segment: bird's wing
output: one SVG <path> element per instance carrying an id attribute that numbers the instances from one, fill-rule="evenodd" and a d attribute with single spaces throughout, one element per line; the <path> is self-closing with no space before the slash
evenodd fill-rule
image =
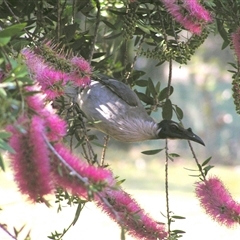
<path id="1" fill-rule="evenodd" d="M 117 80 L 111 79 L 107 79 L 101 78 L 101 80 L 98 80 L 101 84 L 105 86 L 115 94 L 129 105 L 135 107 L 135 106 L 139 106 L 139 102 L 140 102 L 135 92 L 132 91 L 128 86 L 121 82 Z"/>

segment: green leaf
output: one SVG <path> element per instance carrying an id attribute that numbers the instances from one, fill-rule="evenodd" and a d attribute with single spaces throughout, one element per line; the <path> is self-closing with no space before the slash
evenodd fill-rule
<path id="1" fill-rule="evenodd" d="M 144 32 L 144 33 L 149 34 L 150 34 L 150 30 L 142 25 L 138 24 L 137 23 L 138 28 Z"/>
<path id="2" fill-rule="evenodd" d="M 180 155 L 175 153 L 171 153 L 169 154 L 168 155 L 168 156 L 173 157 L 180 157 Z"/>
<path id="3" fill-rule="evenodd" d="M 207 166 L 203 168 L 205 175 L 206 176 L 208 174 L 209 170 L 213 168 L 215 166 L 208 165 L 210 166 Z"/>
<path id="4" fill-rule="evenodd" d="M 163 89 L 160 93 L 159 98 L 158 96 L 159 101 L 161 101 L 167 98 L 168 96 L 168 88 L 167 87 Z M 173 93 L 174 89 L 171 85 L 170 87 L 170 92 L 169 96 Z"/>
<path id="5" fill-rule="evenodd" d="M 5 131 L 1 131 L 0 134 L 0 139 L 8 139 L 12 134 L 9 132 Z"/>
<path id="6" fill-rule="evenodd" d="M 176 113 L 178 118 L 181 120 L 183 119 L 183 114 L 184 116 L 182 109 L 180 108 L 176 105 L 175 104 Z"/>
<path id="7" fill-rule="evenodd" d="M 11 39 L 11 37 L 0 37 L 0 47 L 2 47 L 8 44 L 8 43 Z"/>
<path id="8" fill-rule="evenodd" d="M 150 77 L 148 80 L 148 89 L 152 96 L 155 97 L 157 93 L 152 80 Z"/>
<path id="9" fill-rule="evenodd" d="M 3 98 L 7 97 L 7 95 L 6 91 L 2 88 L 0 88 L 0 96 L 5 97 Z"/>
<path id="10" fill-rule="evenodd" d="M 93 59 L 99 58 L 105 55 L 107 53 L 105 52 L 97 52 L 99 53 L 94 53 L 93 55 Z"/>
<path id="11" fill-rule="evenodd" d="M 64 27 L 64 32 L 66 37 L 68 41 L 72 40 L 74 37 L 74 35 L 78 27 L 79 27 L 77 23 L 73 23 L 75 24 L 71 24 Z"/>
<path id="12" fill-rule="evenodd" d="M 117 185 L 120 186 L 122 183 L 126 181 L 126 179 L 122 179 L 122 180 L 117 181 Z"/>
<path id="13" fill-rule="evenodd" d="M 161 84 L 160 83 L 159 81 L 158 81 L 155 88 L 157 93 L 159 93 Z"/>
<path id="14" fill-rule="evenodd" d="M 156 150 L 151 150 L 143 151 L 140 153 L 147 155 L 154 155 L 162 151 L 164 149 L 154 149 Z"/>
<path id="15" fill-rule="evenodd" d="M 228 46 L 230 42 L 229 43 L 228 34 L 227 32 L 223 26 L 223 22 L 221 20 L 217 19 L 216 20 L 217 24 L 217 28 L 220 35 L 223 39 L 224 41 L 222 46 L 222 50 Z"/>
<path id="16" fill-rule="evenodd" d="M 78 205 L 77 210 L 76 210 L 74 219 L 72 223 L 74 226 L 77 221 L 79 217 L 81 212 L 85 205 L 84 203 L 80 202 Z"/>
<path id="17" fill-rule="evenodd" d="M 185 217 L 174 215 L 175 216 L 171 216 L 171 218 L 178 219 L 187 219 Z"/>
<path id="18" fill-rule="evenodd" d="M 4 30 L 0 31 L 0 39 L 2 38 L 6 38 L 11 37 L 19 33 L 26 25 L 26 23 L 19 23 L 21 24 L 16 24 L 6 28 Z"/>
<path id="19" fill-rule="evenodd" d="M 185 231 L 181 230 L 172 230 L 173 233 L 178 234 L 187 233 Z"/>
<path id="20" fill-rule="evenodd" d="M 17 67 L 13 69 L 12 73 L 14 73 L 16 78 L 21 78 L 25 77 L 28 73 L 27 68 L 25 65 L 18 65 Z"/>
<path id="21" fill-rule="evenodd" d="M 110 28 L 116 30 L 116 27 L 108 21 L 106 20 L 102 20 L 103 23 Z"/>
<path id="22" fill-rule="evenodd" d="M 137 80 L 135 83 L 136 85 L 142 87 L 146 87 L 148 85 L 148 81 L 146 80 Z"/>
<path id="23" fill-rule="evenodd" d="M 111 34 L 103 36 L 103 38 L 108 40 L 116 38 L 122 35 L 122 32 L 112 35 Z"/>
<path id="24" fill-rule="evenodd" d="M 163 119 L 171 120 L 172 116 L 172 104 L 170 99 L 167 99 L 165 103 L 162 108 L 162 115 Z"/>
<path id="25" fill-rule="evenodd" d="M 139 92 L 136 91 L 136 93 L 141 101 L 145 102 L 146 104 L 150 105 L 154 104 L 154 99 L 150 97 L 149 97 L 143 93 Z"/>
<path id="26" fill-rule="evenodd" d="M 7 152 L 14 153 L 15 152 L 13 148 L 7 143 L 3 140 L 1 139 L 0 139 L 0 149 L 3 149 L 5 151 L 9 151 Z"/>
<path id="27" fill-rule="evenodd" d="M 210 157 L 204 161 L 201 165 L 202 166 L 204 166 L 208 164 L 212 157 Z"/>
<path id="28" fill-rule="evenodd" d="M 2 155 L 0 153 L 0 167 L 5 173 L 5 165 L 4 164 Z"/>

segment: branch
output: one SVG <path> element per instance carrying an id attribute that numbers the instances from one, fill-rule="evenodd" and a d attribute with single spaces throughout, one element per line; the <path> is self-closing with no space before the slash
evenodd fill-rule
<path id="1" fill-rule="evenodd" d="M 100 15 L 101 9 L 99 0 L 94 0 L 96 4 L 97 10 L 96 18 L 96 22 L 94 30 L 94 34 L 91 47 L 89 55 L 89 60 L 88 58 L 89 63 L 91 63 L 94 52 L 94 50 L 97 39 L 98 28 L 100 23 Z"/>
<path id="2" fill-rule="evenodd" d="M 165 164 L 165 185 L 166 203 L 167 217 L 168 233 L 170 234 L 171 229 L 170 228 L 171 221 L 170 217 L 169 202 L 169 195 L 168 178 L 168 159 L 169 161 L 168 152 L 168 141 L 166 138 L 165 145 L 165 153 L 166 157 Z M 166 100 L 169 99 L 170 94 L 170 90 L 172 78 L 172 61 L 170 58 L 169 64 L 169 68 L 168 83 L 168 87 L 167 85 L 168 90 L 168 94 Z"/>
<path id="3" fill-rule="evenodd" d="M 48 140 L 46 136 L 43 133 L 43 137 L 48 147 L 60 161 L 70 172 L 71 176 L 73 176 L 77 177 L 80 181 L 84 183 L 86 187 L 90 187 L 91 185 L 89 182 L 89 180 L 87 178 L 83 177 L 78 173 L 75 170 L 75 169 L 68 164 L 55 149 L 52 145 Z M 110 204 L 106 198 L 102 197 L 102 196 L 99 192 L 95 192 L 95 196 L 96 194 L 100 200 L 107 206 L 115 217 L 116 221 L 120 221 L 120 218 L 118 214 L 113 208 L 111 204 Z"/>

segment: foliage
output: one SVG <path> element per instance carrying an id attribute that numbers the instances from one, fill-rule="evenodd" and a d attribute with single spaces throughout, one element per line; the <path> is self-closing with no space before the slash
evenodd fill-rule
<path id="1" fill-rule="evenodd" d="M 89 62 L 93 68 L 93 77 L 97 79 L 102 77 L 102 74 L 111 76 L 124 82 L 132 87 L 144 88 L 144 92 L 135 90 L 138 96 L 145 105 L 148 114 L 161 107 L 163 119 L 171 119 L 174 115 L 180 122 L 184 115 L 182 109 L 171 101 L 169 97 L 174 93 L 174 85 L 171 81 L 172 61 L 182 64 L 186 64 L 190 61 L 196 50 L 212 32 L 221 36 L 223 40 L 223 49 L 230 45 L 236 53 L 236 63 L 231 63 L 233 78 L 233 94 L 236 111 L 240 113 L 239 80 L 239 45 L 234 44 L 234 35 L 239 43 L 240 35 L 238 35 L 239 22 L 240 2 L 236 0 L 229 1 L 223 0 L 216 0 L 201 2 L 212 15 L 212 22 L 199 21 L 197 16 L 190 18 L 194 24 L 198 23 L 202 31 L 195 35 L 180 23 L 172 13 L 165 1 L 150 1 L 144 0 L 134 1 L 106 1 L 94 0 L 90 1 L 44 0 L 39 1 L 23 0 L 2 0 L 0 7 L 0 67 L 0 130 L 0 148 L 11 153 L 15 152 L 8 143 L 10 135 L 5 129 L 9 124 L 16 124 L 18 117 L 29 111 L 25 98 L 36 95 L 36 91 L 26 91 L 26 86 L 31 86 L 34 80 L 29 74 L 20 51 L 25 47 L 39 50 L 38 55 L 45 56 L 44 61 L 61 70 L 70 71 L 70 66 L 63 58 L 55 56 L 66 56 L 70 58 L 74 56 L 81 56 Z M 85 157 L 89 163 L 105 167 L 104 162 L 99 160 L 91 143 L 97 137 L 89 134 L 82 124 L 83 114 L 78 106 L 67 103 L 63 97 L 59 97 L 55 102 L 58 106 L 58 114 L 66 119 L 68 124 L 68 135 L 77 142 L 75 147 L 82 147 Z M 161 82 L 155 82 L 143 71 L 133 68 L 139 56 L 158 60 L 157 67 L 166 62 L 169 64 L 169 73 L 168 86 L 164 87 Z M 89 193 L 87 200 L 83 200 L 60 189 L 57 190 L 56 197 L 60 210 L 62 201 L 67 200 L 70 204 L 78 204 L 76 215 L 71 225 L 77 220 L 86 201 L 92 200 L 95 193 L 101 192 L 102 186 L 91 183 L 88 187 Z M 193 174 L 204 182 L 212 166 L 208 165 L 210 158 L 200 164 L 190 144 L 198 169 L 198 174 Z M 182 217 L 170 216 L 170 211 L 167 209 L 169 239 L 178 239 L 184 232 L 180 230 L 171 230 L 171 222 Z M 145 154 L 157 154 L 164 149 L 166 153 L 166 167 L 168 159 L 172 160 L 178 154 L 169 154 L 167 148 L 145 151 Z M 177 14 L 188 15 L 190 10 L 180 1 L 171 1 L 182 10 Z M 49 239 L 59 239 L 68 231 L 64 229 L 63 233 L 52 233 Z M 3 158 L 1 155 L 0 160 L 0 166 L 3 171 L 5 170 Z M 51 48 L 45 47 L 49 39 L 55 47 Z M 21 125 L 17 125 L 21 133 L 25 130 Z M 168 191 L 166 182 L 166 195 L 168 199 Z M 1 228 L 7 229 L 3 224 Z M 194 9 L 190 13 L 194 14 Z"/>

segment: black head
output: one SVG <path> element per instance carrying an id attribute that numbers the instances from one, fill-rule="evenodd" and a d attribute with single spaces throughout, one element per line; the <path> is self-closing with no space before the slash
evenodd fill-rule
<path id="1" fill-rule="evenodd" d="M 191 128 L 185 129 L 179 124 L 178 123 L 171 120 L 162 120 L 158 125 L 159 130 L 158 135 L 159 139 L 167 139 L 165 138 L 174 139 L 181 139 L 190 140 L 198 143 L 205 146 L 205 145 L 201 138 L 196 135 L 192 132 Z"/>

